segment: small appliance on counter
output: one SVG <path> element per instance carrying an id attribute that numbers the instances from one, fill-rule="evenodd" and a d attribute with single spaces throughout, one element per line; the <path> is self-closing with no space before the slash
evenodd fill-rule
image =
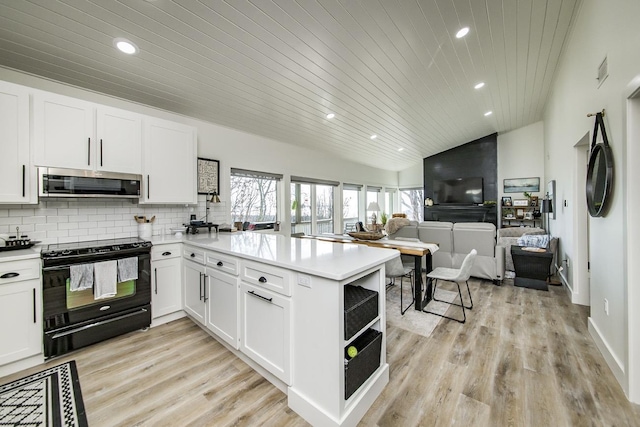
<path id="1" fill-rule="evenodd" d="M 16 235 L 0 235 L 0 251 L 5 251 L 25 249 L 29 248 L 41 241 L 33 241 L 26 235 L 21 235 L 18 227 L 16 227 Z"/>

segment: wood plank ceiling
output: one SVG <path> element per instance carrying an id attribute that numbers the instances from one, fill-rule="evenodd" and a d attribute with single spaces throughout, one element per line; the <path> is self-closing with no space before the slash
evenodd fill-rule
<path id="1" fill-rule="evenodd" d="M 580 0 L 211 0 L 0 0 L 0 65 L 304 147 L 326 151 L 368 165 L 390 170 L 401 170 L 420 162 L 422 158 L 495 132 L 506 132 L 540 120 L 557 64 Z M 114 49 L 113 38 L 125 37 L 139 46 L 139 54 L 129 56 Z M 470 27 L 469 35 L 460 39 L 454 36 L 461 27 Z M 331 111 L 337 116 L 329 121 L 325 116 Z M 482 89 L 473 89 L 478 82 L 486 82 Z"/>

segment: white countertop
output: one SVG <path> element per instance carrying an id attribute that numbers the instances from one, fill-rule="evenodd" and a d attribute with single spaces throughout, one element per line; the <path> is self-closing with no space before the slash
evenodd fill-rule
<path id="1" fill-rule="evenodd" d="M 15 250 L 5 251 L 0 252 L 0 262 L 8 262 L 36 258 L 40 258 L 40 248 L 41 247 L 37 246 L 32 248 Z"/>
<path id="2" fill-rule="evenodd" d="M 270 234 L 256 233 L 247 231 L 230 233 L 205 233 L 193 235 L 184 235 L 179 238 L 171 235 L 161 236 L 155 236 L 151 239 L 152 245 L 157 245 L 180 242 L 205 249 L 216 251 L 245 259 L 252 260 L 334 280 L 342 280 L 383 263 L 398 256 L 399 252 L 391 249 L 374 248 L 363 245 L 326 242 L 313 239 L 305 239 L 293 238 L 278 234 Z"/>

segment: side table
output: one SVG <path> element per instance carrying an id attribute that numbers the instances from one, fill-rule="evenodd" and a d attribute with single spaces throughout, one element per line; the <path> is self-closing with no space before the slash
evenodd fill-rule
<path id="1" fill-rule="evenodd" d="M 547 249 L 542 252 L 536 252 L 524 250 L 523 247 L 514 245 L 510 247 L 516 276 L 514 282 L 514 286 L 524 287 L 547 291 L 548 287 L 546 280 L 549 276 L 550 268 L 553 257 L 553 253 Z"/>

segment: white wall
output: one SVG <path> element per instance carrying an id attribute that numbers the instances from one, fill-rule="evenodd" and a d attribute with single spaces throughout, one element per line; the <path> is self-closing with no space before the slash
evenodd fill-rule
<path id="1" fill-rule="evenodd" d="M 414 188 L 418 187 L 422 188 L 424 179 L 423 168 L 423 159 L 419 159 L 415 165 L 407 169 L 398 172 L 398 186 L 401 188 Z"/>
<path id="2" fill-rule="evenodd" d="M 498 169 L 497 173 L 498 185 L 498 204 L 503 196 L 509 196 L 513 199 L 524 198 L 522 193 L 504 193 L 503 179 L 540 177 L 540 191 L 531 193 L 541 199 L 545 196 L 546 185 L 544 171 L 544 125 L 541 121 L 503 134 L 498 134 L 497 141 L 497 155 Z"/>
<path id="3" fill-rule="evenodd" d="M 614 189 L 608 214 L 603 218 L 590 219 L 591 304 L 590 331 L 624 390 L 628 392 L 628 376 L 630 363 L 639 364 L 638 360 L 629 361 L 628 355 L 629 337 L 640 332 L 628 329 L 625 236 L 626 232 L 625 199 L 628 194 L 623 184 L 625 172 L 623 130 L 626 85 L 640 72 L 640 56 L 638 52 L 640 37 L 637 20 L 640 15 L 640 3 L 636 0 L 610 0 L 605 2 L 594 0 L 584 0 L 559 64 L 544 115 L 546 160 L 545 166 L 546 178 L 557 180 L 557 201 L 567 200 L 567 206 L 557 210 L 557 219 L 551 223 L 551 231 L 564 242 L 564 257 L 571 261 L 577 251 L 572 237 L 576 214 L 574 210 L 577 198 L 584 197 L 584 193 L 575 192 L 573 188 L 585 188 L 575 181 L 572 165 L 576 155 L 575 145 L 585 134 L 593 131 L 594 119 L 585 115 L 606 109 L 605 123 L 615 162 Z M 609 76 L 599 88 L 596 80 L 597 70 L 604 57 L 608 56 Z M 609 301 L 609 316 L 604 312 L 604 298 Z M 640 402 L 639 396 L 629 396 L 633 401 Z"/>
<path id="4" fill-rule="evenodd" d="M 397 172 L 374 168 L 330 155 L 324 152 L 306 149 L 269 139 L 142 105 L 8 69 L 0 68 L 0 79 L 35 88 L 187 124 L 198 127 L 198 156 L 220 160 L 220 183 L 222 204 L 213 206 L 211 211 L 216 221 L 231 222 L 230 214 L 226 208 L 230 192 L 229 175 L 231 167 L 284 174 L 282 199 L 279 208 L 285 218 L 288 213 L 289 181 L 290 175 L 327 179 L 344 182 L 395 188 L 399 182 Z M 62 220 L 51 209 L 49 205 L 43 202 L 38 206 L 22 206 L 26 210 L 18 214 L 19 206 L 0 206 L 0 234 L 6 227 L 14 231 L 16 226 L 25 225 L 25 231 L 34 232 L 36 237 L 49 243 L 72 241 L 78 238 L 53 225 Z M 111 204 L 97 206 L 93 201 L 75 200 L 71 209 L 88 209 L 89 215 L 114 215 Z M 92 238 L 122 237 L 123 233 L 135 235 L 135 222 L 130 224 L 112 225 Z M 122 206 L 122 202 L 114 202 L 113 208 L 123 212 L 128 217 L 138 213 L 154 213 L 154 207 Z M 156 209 L 180 209 L 179 215 L 187 219 L 194 207 L 161 206 Z M 45 216 L 43 225 L 25 224 L 30 212 L 39 217 Z M 180 220 L 170 215 L 159 219 L 169 227 Z M 204 196 L 200 196 L 199 216 L 204 214 Z M 69 209 L 69 201 L 65 206 L 58 209 Z M 87 222 L 81 217 L 77 223 Z M 288 231 L 288 225 L 284 225 L 284 231 Z M 37 215 L 44 212 L 48 215 Z"/>

